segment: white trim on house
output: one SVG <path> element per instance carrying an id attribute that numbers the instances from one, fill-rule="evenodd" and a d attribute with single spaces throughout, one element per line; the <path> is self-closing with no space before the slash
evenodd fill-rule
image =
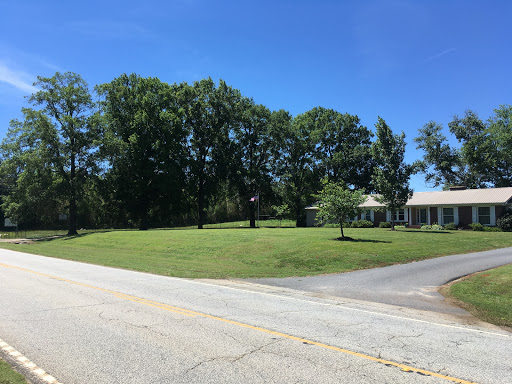
<path id="1" fill-rule="evenodd" d="M 409 222 L 409 208 L 404 207 L 393 212 L 395 216 L 395 222 Z M 391 211 L 387 210 L 386 213 L 386 221 L 390 222 L 391 220 Z M 402 220 L 399 219 L 399 211 L 402 210 L 404 211 L 404 219 Z"/>
<path id="2" fill-rule="evenodd" d="M 496 206 L 482 205 L 476 205 L 472 207 L 472 223 L 479 223 L 480 219 L 478 211 L 479 208 L 488 207 L 489 207 L 490 215 L 490 223 L 488 224 L 484 224 L 482 225 L 489 226 L 496 226 Z"/>
<path id="3" fill-rule="evenodd" d="M 451 222 L 455 223 L 455 225 L 459 225 L 458 207 L 456 206 L 440 206 L 442 207 L 438 207 L 438 224 L 442 225 L 446 225 L 450 223 Z M 453 209 L 453 221 L 451 221 L 445 222 L 444 217 L 444 209 Z"/>

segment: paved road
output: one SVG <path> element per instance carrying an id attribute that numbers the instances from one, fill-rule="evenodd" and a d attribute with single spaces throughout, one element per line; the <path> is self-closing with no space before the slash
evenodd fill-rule
<path id="1" fill-rule="evenodd" d="M 431 316 L 426 312 L 362 302 L 308 297 L 298 293 L 270 287 L 256 291 L 255 285 L 245 288 L 244 283 L 226 282 L 227 287 L 207 282 L 164 277 L 0 250 L 0 337 L 64 384 L 83 383 L 277 383 L 437 383 L 460 382 L 501 383 L 512 382 L 512 334 L 496 328 L 462 325 L 442 316 Z"/>
<path id="2" fill-rule="evenodd" d="M 505 248 L 496 250 L 437 258 L 413 263 L 347 273 L 309 277 L 274 279 L 248 279 L 247 281 L 262 284 L 288 288 L 320 294 L 389 304 L 437 312 L 455 314 L 465 314 L 464 310 L 450 305 L 444 302 L 444 297 L 437 292 L 438 287 L 466 275 L 507 264 L 512 263 L 512 248 Z M 435 248 L 435 243 L 430 245 Z"/>

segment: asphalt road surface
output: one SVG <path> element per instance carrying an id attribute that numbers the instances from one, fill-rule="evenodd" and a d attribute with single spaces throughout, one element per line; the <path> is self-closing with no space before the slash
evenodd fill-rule
<path id="1" fill-rule="evenodd" d="M 347 273 L 308 277 L 273 279 L 251 279 L 247 280 L 255 283 L 282 287 L 319 294 L 383 303 L 437 312 L 453 314 L 465 314 L 464 310 L 450 305 L 444 302 L 444 297 L 437 292 L 438 287 L 454 280 L 472 273 L 489 269 L 506 264 L 512 263 L 512 248 L 506 248 L 497 250 L 449 256 L 412 263 Z M 430 245 L 435 248 L 435 243 Z"/>
<path id="2" fill-rule="evenodd" d="M 315 298 L 290 290 L 233 282 L 216 283 L 165 277 L 0 250 L 0 337 L 31 360 L 63 383 L 315 383 L 447 383 L 451 382 L 512 383 L 512 334 L 495 327 L 461 324 L 449 317 L 401 307 L 351 300 Z"/>

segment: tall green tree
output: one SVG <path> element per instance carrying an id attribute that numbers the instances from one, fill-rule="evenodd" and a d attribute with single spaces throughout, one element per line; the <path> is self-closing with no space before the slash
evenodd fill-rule
<path id="1" fill-rule="evenodd" d="M 15 206 L 30 207 L 30 201 L 41 201 L 43 197 L 52 205 L 61 200 L 68 210 L 68 235 L 77 234 L 77 204 L 81 197 L 83 186 L 88 177 L 96 172 L 98 163 L 97 150 L 99 133 L 98 126 L 98 116 L 87 85 L 80 75 L 71 72 L 57 73 L 51 78 L 39 77 L 34 85 L 40 89 L 29 98 L 29 103 L 41 109 L 27 108 L 22 109 L 25 118 L 23 122 L 15 120 L 11 122 L 10 131 L 2 149 L 4 161 L 2 167 L 8 174 L 14 194 L 5 201 L 5 211 L 14 213 L 21 218 L 20 211 Z M 40 186 L 33 189 L 33 184 Z"/>
<path id="2" fill-rule="evenodd" d="M 369 192 L 373 191 L 371 179 L 374 163 L 371 151 L 371 139 L 373 135 L 367 128 L 361 125 L 358 117 L 347 113 L 343 114 L 334 110 L 317 107 L 308 112 L 310 118 L 315 120 L 315 129 L 318 142 L 315 156 L 329 179 L 338 182 L 342 181 L 348 186 L 357 189 L 364 188 Z"/>
<path id="3" fill-rule="evenodd" d="M 231 179 L 236 185 L 240 199 L 244 207 L 248 210 L 251 228 L 255 228 L 256 207 L 257 201 L 250 202 L 250 198 L 258 194 L 262 193 L 269 197 L 271 189 L 271 172 L 270 168 L 271 146 L 271 139 L 269 133 L 271 111 L 263 105 L 256 105 L 252 99 L 243 98 L 239 104 L 240 109 L 237 119 L 238 123 L 234 126 L 234 135 L 233 135 L 235 158 L 233 164 L 233 171 Z"/>
<path id="4" fill-rule="evenodd" d="M 273 162 L 275 171 L 275 181 L 278 183 L 283 202 L 288 205 L 295 217 L 297 226 L 306 226 L 305 207 L 315 201 L 313 195 L 320 188 L 321 170 L 315 157 L 317 149 L 317 136 L 315 132 L 315 121 L 314 114 L 304 113 L 293 118 L 286 112 L 281 110 L 273 113 L 271 119 L 271 129 L 274 146 Z"/>
<path id="5" fill-rule="evenodd" d="M 10 122 L 10 128 L 0 147 L 2 162 L 0 166 L 0 173 L 7 192 L 2 198 L 2 206 L 5 216 L 25 228 L 36 228 L 53 227 L 57 222 L 56 212 L 62 212 L 64 201 L 60 197 L 58 186 L 60 179 L 58 174 L 54 172 L 52 164 L 53 154 L 49 147 L 43 143 L 56 140 L 56 132 L 48 117 L 39 111 L 26 108 L 22 110 L 25 116 L 23 121 L 14 120 Z"/>
<path id="6" fill-rule="evenodd" d="M 405 153 L 405 135 L 403 132 L 399 135 L 393 134 L 390 128 L 382 118 L 378 116 L 378 121 L 375 125 L 377 129 L 376 135 L 377 139 L 372 146 L 372 152 L 377 165 L 373 175 L 373 181 L 379 195 L 375 197 L 375 200 L 385 205 L 386 209 L 392 212 L 392 230 L 394 230 L 395 224 L 395 217 L 394 212 L 403 207 L 412 195 L 412 190 L 409 185 L 410 176 L 414 171 L 414 167 L 405 163 L 404 159 Z"/>
<path id="7" fill-rule="evenodd" d="M 417 148 L 424 150 L 424 157 L 418 164 L 425 175 L 426 181 L 434 186 L 442 186 L 446 188 L 455 185 L 462 185 L 472 188 L 501 187 L 512 185 L 512 160 L 509 155 L 512 149 L 511 128 L 510 118 L 512 107 L 504 105 L 496 109 L 491 117 L 485 122 L 478 117 L 474 112 L 469 110 L 461 117 L 456 115 L 448 124 L 449 131 L 459 143 L 459 147 L 450 145 L 441 125 L 432 121 L 424 125 L 419 131 L 419 136 L 414 139 L 417 144 Z"/>
<path id="8" fill-rule="evenodd" d="M 318 214 L 317 215 L 326 221 L 339 224 L 341 232 L 341 239 L 345 240 L 343 229 L 343 223 L 349 219 L 359 215 L 363 211 L 360 207 L 367 199 L 364 190 L 350 190 L 342 183 L 331 182 L 326 178 L 322 180 L 323 189 L 315 196 L 320 201 Z"/>
<path id="9" fill-rule="evenodd" d="M 97 87 L 98 92 L 105 98 L 102 104 L 105 113 L 106 129 L 104 139 L 104 147 L 106 158 L 110 160 L 111 168 L 107 176 L 111 187 L 115 192 L 113 197 L 126 207 L 131 214 L 139 223 L 139 229 L 146 230 L 149 226 L 150 212 L 162 206 L 164 211 L 179 212 L 185 205 L 184 197 L 186 158 L 186 132 L 183 122 L 184 114 L 178 103 L 177 89 L 155 78 L 144 78 L 135 74 L 123 74 L 111 82 Z"/>
<path id="10" fill-rule="evenodd" d="M 425 175 L 425 181 L 434 187 L 441 186 L 464 185 L 471 186 L 471 175 L 460 150 L 450 146 L 446 137 L 443 133 L 443 129 L 441 125 L 431 120 L 419 130 L 419 136 L 414 139 L 417 144 L 417 149 L 422 149 L 425 153 L 423 159 L 415 163 L 418 167 Z"/>
<path id="11" fill-rule="evenodd" d="M 489 168 L 492 184 L 496 187 L 508 187 L 512 186 L 512 105 L 503 105 L 496 109 L 487 122 L 487 130 L 489 143 L 487 147 L 489 151 Z"/>
<path id="12" fill-rule="evenodd" d="M 241 96 L 239 91 L 229 86 L 221 79 L 218 85 L 210 78 L 196 82 L 191 86 L 184 83 L 180 84 L 179 91 L 180 104 L 184 114 L 184 123 L 188 133 L 187 148 L 189 162 L 188 171 L 188 180 L 191 192 L 194 197 L 197 213 L 198 228 L 202 230 L 206 217 L 206 211 L 210 202 L 216 197 L 219 187 L 226 181 L 230 165 L 230 161 L 233 157 L 233 147 L 230 136 L 237 121 L 238 106 Z"/>

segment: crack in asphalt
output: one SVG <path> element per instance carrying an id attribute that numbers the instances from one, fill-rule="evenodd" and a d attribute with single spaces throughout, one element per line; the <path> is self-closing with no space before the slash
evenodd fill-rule
<path id="1" fill-rule="evenodd" d="M 247 352 L 241 354 L 237 356 L 224 356 L 214 357 L 201 361 L 185 371 L 182 375 L 186 375 L 199 367 L 205 364 L 220 360 L 227 361 L 234 363 L 244 358 L 253 354 L 261 351 L 265 348 L 271 345 L 284 341 L 280 339 L 275 339 L 272 341 L 264 344 Z M 279 354 L 273 353 L 277 355 Z M 268 352 L 271 353 L 273 352 Z"/>

